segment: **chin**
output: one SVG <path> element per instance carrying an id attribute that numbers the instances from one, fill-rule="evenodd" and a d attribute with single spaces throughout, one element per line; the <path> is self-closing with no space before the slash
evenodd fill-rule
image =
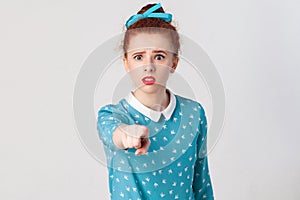
<path id="1" fill-rule="evenodd" d="M 157 92 L 157 91 L 162 89 L 163 88 L 165 89 L 166 87 L 162 85 L 154 84 L 152 85 L 144 85 L 137 88 L 136 89 L 136 90 L 140 90 L 146 93 L 153 93 Z"/>

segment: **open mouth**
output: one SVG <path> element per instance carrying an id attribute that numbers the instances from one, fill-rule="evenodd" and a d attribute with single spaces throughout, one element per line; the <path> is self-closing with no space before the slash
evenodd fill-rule
<path id="1" fill-rule="evenodd" d="M 142 79 L 143 83 L 147 85 L 151 85 L 155 83 L 155 78 L 152 76 L 147 76 Z"/>

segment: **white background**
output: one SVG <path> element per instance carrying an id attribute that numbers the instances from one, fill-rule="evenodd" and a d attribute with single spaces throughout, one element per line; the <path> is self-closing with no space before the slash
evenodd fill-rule
<path id="1" fill-rule="evenodd" d="M 109 1 L 57 0 L 16 0 L 8 1 L 0 0 L 0 86 L 1 90 L 0 121 L 0 199 L 10 200 L 19 199 L 29 200 L 66 199 L 108 199 L 108 189 L 106 168 L 92 158 L 82 145 L 76 131 L 73 118 L 72 101 L 74 86 L 82 63 L 94 49 L 113 35 L 120 33 L 127 18 L 149 1 L 141 0 L 113 0 Z M 299 4 L 296 0 L 280 1 L 275 0 L 181 1 L 170 1 L 160 1 L 166 11 L 172 13 L 181 33 L 191 38 L 204 48 L 216 66 L 222 78 L 226 95 L 226 119 L 221 138 L 213 151 L 209 156 L 211 173 L 216 199 L 223 200 L 293 200 L 300 199 L 300 167 L 299 144 L 300 86 L 299 53 L 300 49 Z"/>

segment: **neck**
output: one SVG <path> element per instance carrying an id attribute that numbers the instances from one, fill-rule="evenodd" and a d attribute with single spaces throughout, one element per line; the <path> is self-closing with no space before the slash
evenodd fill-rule
<path id="1" fill-rule="evenodd" d="M 170 100 L 170 96 L 167 91 L 165 87 L 162 88 L 153 93 L 146 93 L 141 90 L 138 89 L 133 92 L 133 94 L 137 99 L 140 102 L 147 107 L 153 110 L 160 111 L 164 110 L 169 104 Z"/>

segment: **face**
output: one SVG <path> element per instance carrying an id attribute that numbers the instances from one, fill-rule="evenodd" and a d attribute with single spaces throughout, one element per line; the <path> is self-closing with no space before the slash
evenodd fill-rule
<path id="1" fill-rule="evenodd" d="M 130 36 L 127 54 L 123 59 L 126 72 L 130 73 L 131 78 L 133 81 L 137 89 L 142 90 L 145 92 L 154 92 L 161 88 L 165 88 L 170 73 L 173 73 L 177 66 L 178 62 L 178 57 L 174 55 L 174 50 L 172 46 L 172 43 L 167 35 L 162 33 L 141 33 Z"/>

